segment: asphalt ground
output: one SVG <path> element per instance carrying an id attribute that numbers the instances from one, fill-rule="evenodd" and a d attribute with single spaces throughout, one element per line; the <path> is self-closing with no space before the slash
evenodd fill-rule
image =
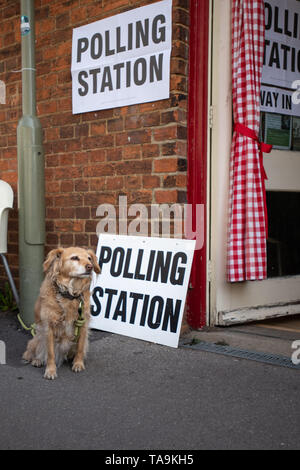
<path id="1" fill-rule="evenodd" d="M 300 373 L 296 370 L 180 347 L 176 349 L 108 333 L 93 331 L 85 372 L 74 374 L 66 363 L 58 371 L 58 378 L 53 381 L 43 380 L 43 370 L 22 363 L 21 357 L 30 336 L 20 329 L 13 314 L 0 314 L 0 339 L 6 343 L 6 365 L 0 365 L 0 449 L 53 450 L 79 449 L 120 450 L 175 450 L 231 449 L 300 449 Z"/>

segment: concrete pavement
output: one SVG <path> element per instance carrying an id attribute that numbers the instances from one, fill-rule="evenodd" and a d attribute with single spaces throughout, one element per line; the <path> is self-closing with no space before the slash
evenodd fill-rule
<path id="1" fill-rule="evenodd" d="M 22 364 L 20 359 L 29 336 L 20 330 L 13 316 L 0 314 L 0 339 L 6 342 L 7 350 L 7 365 L 0 365 L 0 449 L 85 449 L 126 450 L 139 449 L 151 450 L 168 449 L 172 450 L 221 449 L 300 449 L 300 413 L 300 371 L 183 348 L 174 349 L 129 338 L 101 332 L 93 332 L 86 372 L 75 375 L 67 364 L 58 369 L 58 380 L 52 381 L 43 380 L 43 370 Z"/>

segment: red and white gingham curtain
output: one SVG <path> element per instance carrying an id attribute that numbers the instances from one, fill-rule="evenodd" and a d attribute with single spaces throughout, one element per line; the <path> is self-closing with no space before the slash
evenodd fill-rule
<path id="1" fill-rule="evenodd" d="M 232 0 L 232 83 L 234 130 L 231 152 L 230 173 L 230 204 L 228 246 L 228 281 L 233 282 L 266 278 L 266 253 L 267 219 L 264 181 L 265 177 L 262 158 L 262 151 L 271 151 L 268 147 L 258 141 L 258 137 L 260 118 L 260 90 L 264 51 L 264 0 Z"/>

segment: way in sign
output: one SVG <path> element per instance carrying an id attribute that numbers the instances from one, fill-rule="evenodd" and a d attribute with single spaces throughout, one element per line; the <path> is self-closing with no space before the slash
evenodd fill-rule
<path id="1" fill-rule="evenodd" d="M 268 107 L 273 110 L 277 108 L 280 110 L 280 107 L 284 109 L 291 110 L 292 108 L 292 96 L 283 93 L 281 94 L 278 92 L 265 90 L 261 90 L 260 95 L 261 106 Z"/>

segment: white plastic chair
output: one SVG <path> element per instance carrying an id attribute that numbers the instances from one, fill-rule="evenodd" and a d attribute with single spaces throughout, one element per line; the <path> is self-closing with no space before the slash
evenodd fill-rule
<path id="1" fill-rule="evenodd" d="M 10 185 L 4 181 L 0 179 L 0 254 L 11 288 L 16 302 L 19 307 L 19 298 L 13 278 L 6 258 L 4 253 L 7 253 L 7 235 L 8 219 L 8 215 L 9 209 L 13 208 L 13 197 L 14 199 L 13 191 Z"/>

